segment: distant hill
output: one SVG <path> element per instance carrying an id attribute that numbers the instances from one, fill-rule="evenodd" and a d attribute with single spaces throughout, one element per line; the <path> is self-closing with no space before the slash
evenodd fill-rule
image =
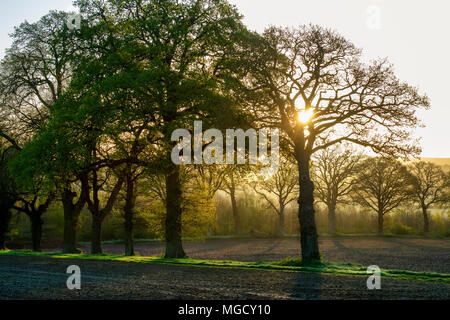
<path id="1" fill-rule="evenodd" d="M 422 158 L 423 161 L 425 161 L 433 163 L 442 167 L 446 172 L 450 172 L 450 158 Z"/>

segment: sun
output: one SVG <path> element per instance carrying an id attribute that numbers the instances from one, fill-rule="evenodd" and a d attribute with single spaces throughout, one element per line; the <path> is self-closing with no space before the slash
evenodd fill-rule
<path id="1" fill-rule="evenodd" d="M 313 109 L 309 109 L 307 110 L 303 110 L 299 112 L 298 113 L 298 119 L 301 123 L 306 124 L 310 122 L 314 115 L 314 111 Z"/>

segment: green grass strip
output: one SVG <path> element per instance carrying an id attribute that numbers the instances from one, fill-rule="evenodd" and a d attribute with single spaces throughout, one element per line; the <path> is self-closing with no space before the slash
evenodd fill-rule
<path id="1" fill-rule="evenodd" d="M 190 259 L 166 259 L 155 257 L 150 257 L 136 256 L 130 257 L 105 254 L 99 255 L 69 254 L 42 252 L 34 252 L 26 250 L 5 250 L 0 252 L 0 256 L 23 256 L 40 257 L 58 259 L 90 260 L 103 261 L 113 261 L 133 263 L 159 264 L 204 267 L 229 268 L 251 269 L 262 270 L 272 270 L 290 272 L 308 272 L 332 275 L 351 276 L 368 276 L 367 268 L 358 264 L 348 263 L 320 262 L 305 264 L 299 259 L 289 258 L 281 261 L 269 262 L 246 262 L 234 261 L 212 260 Z M 450 283 L 450 274 L 427 272 L 422 272 L 403 270 L 397 270 L 381 269 L 381 276 L 385 278 L 389 278 L 430 282 L 435 282 Z"/>

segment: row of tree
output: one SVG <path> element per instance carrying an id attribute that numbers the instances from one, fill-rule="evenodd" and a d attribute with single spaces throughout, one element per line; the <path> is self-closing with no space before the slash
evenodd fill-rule
<path id="1" fill-rule="evenodd" d="M 382 157 L 367 157 L 351 148 L 345 149 L 341 145 L 317 153 L 313 158 L 311 165 L 311 173 L 315 188 L 316 202 L 321 202 L 327 207 L 328 215 L 328 234 L 336 234 L 335 222 L 336 218 L 336 209 L 338 204 L 356 204 L 373 210 L 378 216 L 378 233 L 383 234 L 383 217 L 401 205 L 408 204 L 419 207 L 423 215 L 423 231 L 425 235 L 430 232 L 429 214 L 428 209 L 433 206 L 447 205 L 450 201 L 450 174 L 444 172 L 441 167 L 433 163 L 419 160 L 411 160 L 406 163 L 392 158 Z M 245 191 L 249 185 L 268 205 L 277 215 L 279 219 L 279 234 L 284 235 L 285 209 L 298 198 L 299 187 L 297 179 L 297 167 L 291 162 L 285 161 L 278 172 L 272 175 L 261 175 L 254 177 L 255 170 L 248 170 L 243 174 L 241 170 L 240 183 L 236 183 L 235 179 L 229 177 L 225 184 L 234 184 L 233 192 L 227 191 L 230 196 L 236 225 L 235 234 L 240 235 L 239 215 L 236 204 L 236 186 Z"/>
<path id="2" fill-rule="evenodd" d="M 171 162 L 171 152 L 176 143 L 171 140 L 172 131 L 182 127 L 193 132 L 193 121 L 202 121 L 204 129 L 253 128 L 278 128 L 281 134 L 280 143 L 286 158 L 294 160 L 297 176 L 301 249 L 303 260 L 320 260 L 314 212 L 314 186 L 310 164 L 313 154 L 344 142 L 356 144 L 383 155 L 394 157 L 416 155 L 420 150 L 410 136 L 410 130 L 420 124 L 415 115 L 417 109 L 429 107 L 428 97 L 418 93 L 417 89 L 397 79 L 390 64 L 384 59 L 363 63 L 360 50 L 333 30 L 311 25 L 292 29 L 271 27 L 261 34 L 247 30 L 237 10 L 225 0 L 77 0 L 76 4 L 82 16 L 81 29 L 70 30 L 66 24 L 68 13 L 51 12 L 36 23 L 24 23 L 12 34 L 13 42 L 1 64 L 0 93 L 0 135 L 15 155 L 8 165 L 14 181 L 14 190 L 1 193 L 15 199 L 12 205 L 6 200 L 2 215 L 14 208 L 27 214 L 31 218 L 34 240 L 42 234 L 42 215 L 56 198 L 61 201 L 65 216 L 64 252 L 76 252 L 76 226 L 81 209 L 86 205 L 92 216 L 92 253 L 101 253 L 101 225 L 112 209 L 120 193 L 125 192 L 126 229 L 131 231 L 133 211 L 140 178 L 144 176 L 156 181 L 163 179 L 155 188 L 163 188 L 166 218 L 165 223 L 166 257 L 185 257 L 182 242 L 182 215 L 186 208 L 186 190 L 183 184 L 185 168 Z M 213 167 L 199 170 L 208 195 L 214 194 L 217 186 Z M 233 192 L 237 179 L 227 180 L 227 191 Z M 37 240 L 34 249 L 39 249 Z"/>
<path id="3" fill-rule="evenodd" d="M 428 209 L 434 205 L 449 203 L 450 174 L 444 172 L 441 167 L 429 162 L 414 160 L 406 164 L 396 159 L 381 157 L 364 158 L 360 155 L 349 150 L 341 151 L 334 148 L 321 153 L 315 158 L 313 176 L 315 182 L 317 198 L 326 205 L 328 210 L 329 234 L 335 234 L 335 218 L 336 206 L 340 203 L 344 204 L 355 203 L 373 210 L 378 216 L 378 233 L 383 234 L 383 217 L 390 212 L 401 205 L 409 203 L 420 207 L 423 213 L 425 234 L 430 232 L 429 214 Z"/>

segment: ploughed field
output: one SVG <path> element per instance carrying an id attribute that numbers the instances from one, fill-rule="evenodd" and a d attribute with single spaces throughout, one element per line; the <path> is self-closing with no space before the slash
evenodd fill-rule
<path id="1" fill-rule="evenodd" d="M 361 264 L 365 266 L 376 265 L 383 269 L 399 269 L 417 271 L 426 271 L 444 273 L 450 273 L 450 240 L 409 238 L 361 237 L 320 237 L 320 247 L 323 259 L 327 261 L 338 262 L 351 262 Z M 231 239 L 209 240 L 202 242 L 194 242 L 190 241 L 184 242 L 185 251 L 190 258 L 221 260 L 250 261 L 271 261 L 280 260 L 290 257 L 297 257 L 301 254 L 299 240 L 294 238 L 288 239 Z M 142 256 L 161 256 L 164 252 L 165 244 L 160 242 L 143 242 L 135 244 L 135 251 Z M 103 244 L 104 253 L 116 254 L 120 255 L 124 253 L 124 246 L 120 244 Z M 80 246 L 85 253 L 89 252 L 89 246 Z"/>
<path id="2" fill-rule="evenodd" d="M 186 266 L 100 261 L 61 259 L 0 255 L 0 299 L 224 299 L 228 300 L 245 299 L 433 299 L 446 300 L 450 299 L 450 284 L 441 282 L 428 282 L 387 278 L 381 278 L 381 290 L 367 290 L 366 276 L 345 276 L 304 272 L 291 272 Z M 330 261 L 359 263 L 366 266 L 375 265 L 385 269 L 400 269 L 446 273 L 450 273 L 450 240 L 364 237 L 340 237 L 332 238 L 322 237 L 320 242 L 323 258 Z M 193 258 L 224 260 L 259 261 L 277 260 L 299 255 L 299 243 L 297 239 L 224 239 L 201 242 L 185 242 L 184 246 L 188 255 Z M 66 286 L 67 277 L 66 268 L 71 265 L 78 265 L 81 270 L 82 290 L 69 291 Z M 136 250 L 140 255 L 159 256 L 164 252 L 164 243 L 154 242 L 136 243 Z M 123 244 L 106 244 L 102 247 L 106 253 L 123 255 Z M 88 252 L 89 247 L 84 245 L 83 250 Z"/>
<path id="3" fill-rule="evenodd" d="M 450 300 L 450 283 L 435 283 L 385 278 L 381 279 L 381 290 L 368 290 L 366 284 L 367 278 L 363 276 L 354 277 L 329 275 L 304 272 L 290 272 L 181 266 L 118 262 L 57 259 L 34 257 L 0 256 L 0 299 L 137 299 L 202 299 L 215 300 L 306 299 L 310 300 L 329 299 L 429 299 Z M 66 286 L 67 277 L 66 270 L 71 264 L 79 265 L 81 272 L 81 290 L 69 291 Z"/>

